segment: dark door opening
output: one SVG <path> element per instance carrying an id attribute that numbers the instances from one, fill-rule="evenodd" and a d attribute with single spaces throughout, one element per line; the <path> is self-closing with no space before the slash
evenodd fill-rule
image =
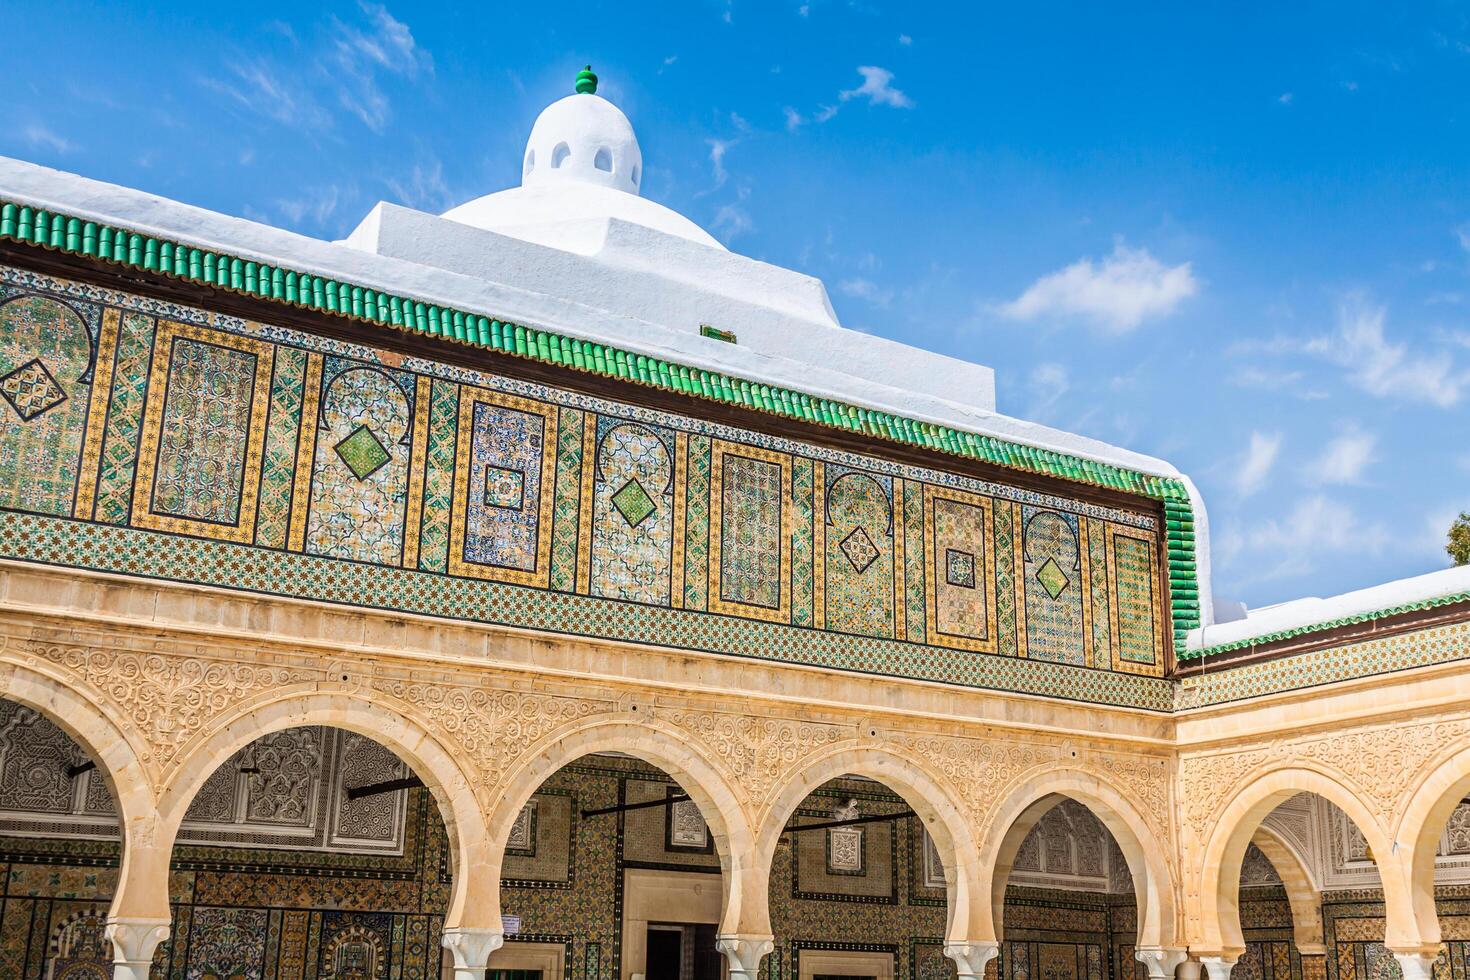
<path id="1" fill-rule="evenodd" d="M 683 925 L 677 924 L 650 924 L 647 931 L 647 954 L 644 980 L 722 980 L 724 973 L 724 958 L 715 947 L 717 928 L 714 924 Z"/>
<path id="2" fill-rule="evenodd" d="M 683 975 L 683 928 L 676 926 L 665 926 L 651 925 L 647 932 L 647 951 L 645 980 L 687 980 Z"/>

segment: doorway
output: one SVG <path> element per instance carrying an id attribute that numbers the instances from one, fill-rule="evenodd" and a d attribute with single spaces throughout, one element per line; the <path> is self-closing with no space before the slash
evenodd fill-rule
<path id="1" fill-rule="evenodd" d="M 716 925 L 710 924 L 649 923 L 646 935 L 646 949 L 645 980 L 721 980 L 725 958 L 715 949 Z"/>

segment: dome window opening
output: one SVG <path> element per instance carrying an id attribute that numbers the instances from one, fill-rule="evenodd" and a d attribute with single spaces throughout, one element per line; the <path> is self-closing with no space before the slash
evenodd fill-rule
<path id="1" fill-rule="evenodd" d="M 612 155 L 609 149 L 605 147 L 602 147 L 597 150 L 594 160 L 594 166 L 597 170 L 609 173 L 613 171 Z"/>
<path id="2" fill-rule="evenodd" d="M 533 149 L 527 151 L 524 164 L 524 173 L 529 174 L 534 170 L 535 164 L 535 151 Z"/>
<path id="3" fill-rule="evenodd" d="M 554 169 L 560 169 L 570 155 L 570 151 L 567 143 L 563 142 L 556 145 L 552 153 L 551 166 Z"/>
<path id="4" fill-rule="evenodd" d="M 631 172 L 631 181 L 636 190 L 640 183 L 640 166 L 635 164 Z"/>

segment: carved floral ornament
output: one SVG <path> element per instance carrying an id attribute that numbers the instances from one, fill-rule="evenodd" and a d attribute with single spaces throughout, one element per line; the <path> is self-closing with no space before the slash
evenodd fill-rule
<path id="1" fill-rule="evenodd" d="M 1432 721 L 1416 725 L 1397 724 L 1350 732 L 1338 732 L 1206 754 L 1180 756 L 1179 778 L 1185 846 L 1205 847 L 1212 828 L 1232 800 L 1246 787 L 1271 771 L 1293 768 L 1315 771 L 1341 784 L 1368 809 L 1383 830 L 1390 831 L 1424 777 L 1442 762 L 1449 747 L 1460 744 L 1470 732 L 1470 719 Z"/>

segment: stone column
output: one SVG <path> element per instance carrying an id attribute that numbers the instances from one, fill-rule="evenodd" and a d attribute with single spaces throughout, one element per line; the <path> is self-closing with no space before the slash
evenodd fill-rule
<path id="1" fill-rule="evenodd" d="M 1173 980 L 1176 968 L 1187 960 L 1187 949 L 1180 947 L 1148 947 L 1140 946 L 1135 949 L 1135 958 L 1145 965 L 1150 980 Z"/>
<path id="2" fill-rule="evenodd" d="M 987 965 L 999 954 L 999 943 L 994 941 L 963 941 L 946 943 L 943 950 L 945 955 L 955 962 L 959 980 L 980 980 L 984 977 Z"/>
<path id="3" fill-rule="evenodd" d="M 483 980 L 491 955 L 504 944 L 503 930 L 496 928 L 448 927 L 443 930 L 442 945 L 450 951 L 454 962 L 454 980 Z"/>
<path id="4" fill-rule="evenodd" d="M 1201 956 L 1200 961 L 1209 980 L 1229 980 L 1231 972 L 1238 958 L 1223 956 Z"/>
<path id="5" fill-rule="evenodd" d="M 1392 950 L 1393 955 L 1400 965 L 1404 980 L 1431 980 L 1433 972 L 1433 967 L 1439 955 L 1437 951 L 1432 952 L 1421 950 L 1402 951 Z"/>
<path id="6" fill-rule="evenodd" d="M 171 923 L 170 919 L 109 917 L 105 929 L 105 935 L 112 943 L 114 951 L 114 980 L 148 980 L 155 950 L 170 935 Z"/>
<path id="7" fill-rule="evenodd" d="M 1176 970 L 1176 980 L 1200 980 L 1202 963 L 1197 959 L 1187 959 L 1180 963 Z"/>
<path id="8" fill-rule="evenodd" d="M 773 936 L 746 936 L 730 934 L 716 937 L 715 948 L 727 958 L 729 980 L 757 980 L 759 966 L 764 957 L 774 950 Z"/>

